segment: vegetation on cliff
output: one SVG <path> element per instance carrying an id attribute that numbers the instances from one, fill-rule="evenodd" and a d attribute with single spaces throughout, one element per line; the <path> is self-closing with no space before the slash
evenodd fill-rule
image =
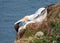
<path id="1" fill-rule="evenodd" d="M 36 27 L 35 23 L 33 26 L 33 24 L 29 24 L 27 27 L 27 29 L 25 33 L 21 39 L 16 41 L 15 43 L 25 43 L 25 42 L 28 43 L 53 43 L 51 42 L 55 43 L 53 42 L 60 43 L 60 3 L 57 4 L 53 5 L 47 7 L 47 11 L 48 13 L 47 17 L 47 21 L 44 21 L 41 25 L 37 25 Z M 44 35 L 36 38 L 35 36 L 36 32 L 39 32 L 37 31 L 41 31 L 45 34 Z M 21 42 L 21 41 L 22 41 L 23 42 Z"/>

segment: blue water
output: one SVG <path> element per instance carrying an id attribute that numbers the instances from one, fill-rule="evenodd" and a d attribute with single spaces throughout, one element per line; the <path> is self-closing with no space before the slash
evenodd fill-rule
<path id="1" fill-rule="evenodd" d="M 16 38 L 15 39 L 16 35 L 15 37 L 16 33 L 13 26 L 16 21 L 20 19 L 26 15 L 29 15 L 35 12 L 38 8 L 47 6 L 48 5 L 55 3 L 60 2 L 60 0 L 0 0 L 0 43 L 13 43 Z"/>

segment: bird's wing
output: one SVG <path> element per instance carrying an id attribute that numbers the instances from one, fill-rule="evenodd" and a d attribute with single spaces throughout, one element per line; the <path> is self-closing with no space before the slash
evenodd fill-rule
<path id="1" fill-rule="evenodd" d="M 41 14 L 41 12 L 46 8 L 43 7 L 41 8 L 40 8 L 34 13 L 37 14 Z"/>
<path id="2" fill-rule="evenodd" d="M 28 19 L 30 20 L 34 20 L 34 18 L 38 15 L 36 14 L 31 14 L 33 15 L 29 15 Z"/>
<path id="3" fill-rule="evenodd" d="M 14 23 L 16 24 L 21 22 L 23 20 L 21 19 L 16 22 Z"/>

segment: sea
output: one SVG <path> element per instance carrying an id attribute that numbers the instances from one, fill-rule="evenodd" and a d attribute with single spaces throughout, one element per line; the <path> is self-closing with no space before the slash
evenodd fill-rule
<path id="1" fill-rule="evenodd" d="M 51 4 L 59 3 L 60 1 L 60 0 L 0 0 L 0 43 L 14 43 L 14 42 L 16 39 L 16 32 L 14 28 L 14 23 L 20 19 L 27 15 L 30 15 L 36 12 L 36 10 L 42 7 L 45 7 Z"/>

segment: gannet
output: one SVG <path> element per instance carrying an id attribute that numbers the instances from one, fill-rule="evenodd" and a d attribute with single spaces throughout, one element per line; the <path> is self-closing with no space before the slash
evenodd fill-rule
<path id="1" fill-rule="evenodd" d="M 24 25 L 19 27 L 18 30 L 18 34 L 21 30 L 26 29 L 26 26 L 31 23 L 42 22 L 47 16 L 47 9 L 43 7 L 41 8 L 39 8 L 35 13 L 28 16 L 26 16 L 19 20 L 13 25 L 15 25 L 21 22 L 22 22 L 26 23 Z"/>

